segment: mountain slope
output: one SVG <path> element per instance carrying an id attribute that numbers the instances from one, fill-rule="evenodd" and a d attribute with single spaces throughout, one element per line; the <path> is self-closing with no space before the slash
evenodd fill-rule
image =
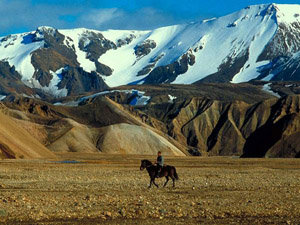
<path id="1" fill-rule="evenodd" d="M 105 79 L 110 86 L 116 86 L 133 81 L 143 80 L 147 76 L 145 83 L 168 83 L 172 82 L 177 83 L 193 83 L 217 72 L 224 67 L 235 67 L 236 62 L 241 58 L 244 58 L 242 66 L 250 59 L 255 62 L 258 57 L 275 33 L 277 28 L 276 20 L 274 17 L 275 11 L 275 5 L 263 5 L 259 6 L 253 6 L 227 16 L 207 21 L 161 28 L 152 31 L 119 50 L 111 50 L 99 60 L 103 63 L 116 70 L 111 77 Z M 148 41 L 156 42 L 156 47 L 142 57 L 135 57 L 135 48 Z M 126 65 L 124 67 L 112 59 L 117 57 L 124 58 L 128 57 Z M 131 79 L 119 81 L 113 78 L 121 76 L 121 74 L 128 70 L 131 72 L 123 79 Z M 150 71 L 145 71 L 146 74 L 142 76 L 135 76 L 140 72 L 147 67 Z M 243 78 L 238 81 L 246 81 L 252 78 L 245 75 L 238 75 Z M 227 74 L 227 78 L 223 81 L 231 81 L 235 74 Z M 270 10 L 270 13 L 264 13 L 264 10 Z"/>
<path id="2" fill-rule="evenodd" d="M 159 128 L 183 145 L 187 146 L 191 154 L 200 155 L 218 156 L 219 155 L 226 156 L 231 155 L 247 157 L 298 157 L 300 152 L 300 148 L 298 135 L 300 134 L 300 95 L 294 95 L 281 98 L 272 97 L 266 100 L 249 103 L 239 100 L 220 100 L 210 99 L 203 97 L 193 97 L 179 98 L 171 102 L 153 102 L 137 109 L 147 114 L 149 122 L 147 123 L 152 124 L 152 117 L 162 122 L 165 125 Z"/>
<path id="3" fill-rule="evenodd" d="M 169 155 L 236 156 L 251 157 L 299 157 L 300 149 L 298 138 L 300 130 L 300 105 L 299 86 L 292 86 L 286 83 L 270 85 L 270 90 L 266 91 L 262 90 L 263 82 L 259 85 L 245 84 L 208 84 L 186 85 L 148 85 L 127 87 L 94 94 L 87 96 L 69 97 L 60 100 L 59 104 L 51 104 L 37 99 L 16 95 L 11 95 L 3 100 L 4 106 L 1 111 L 6 117 L 1 117 L 2 125 L 8 120 L 13 120 L 16 124 L 5 127 L 10 129 L 11 136 L 14 131 L 16 141 L 22 140 L 23 136 L 29 140 L 33 139 L 54 152 L 72 152 L 91 153 L 100 152 L 112 154 L 154 154 L 158 149 Z M 272 93 L 273 88 L 280 93 L 290 93 L 282 97 L 275 97 Z M 31 137 L 18 135 L 20 128 L 26 131 Z M 3 130 L 2 135 L 8 132 Z M 27 148 L 21 150 L 29 151 Z M 6 138 L 2 140 L 10 140 Z"/>
<path id="4" fill-rule="evenodd" d="M 113 90 L 82 97 L 74 102 L 82 109 L 92 107 L 94 112 L 100 100 L 105 96 L 123 105 L 130 115 L 140 119 L 139 121 L 169 136 L 168 140 L 172 143 L 180 143 L 191 155 L 214 156 L 220 156 L 269 157 L 298 157 L 300 146 L 297 138 L 300 131 L 299 120 L 299 88 L 295 83 L 291 84 L 285 82 L 272 85 L 261 81 L 254 84 L 208 84 L 186 85 L 155 85 L 129 86 L 118 87 L 122 90 Z M 141 98 L 141 93 L 149 98 L 145 104 L 135 104 L 134 98 Z M 113 134 L 109 140 L 123 140 L 119 136 Z M 285 97 L 275 96 L 274 89 Z M 131 127 L 126 127 L 127 132 L 131 134 Z M 70 103 L 62 101 L 61 104 L 66 106 Z M 117 149 L 128 149 L 122 147 L 118 145 Z M 131 93 L 128 88 L 137 91 Z M 121 123 L 115 120 L 117 126 Z M 121 133 L 117 127 L 116 132 Z M 111 118 L 117 118 L 112 114 Z M 93 124 L 90 120 L 89 124 Z M 140 140 L 148 140 L 143 138 Z"/>
<path id="5" fill-rule="evenodd" d="M 36 31 L 4 37 L 0 38 L 0 61 L 6 62 L 19 73 L 24 84 L 30 87 L 38 88 L 55 97 L 78 94 L 91 91 L 100 91 L 110 87 L 131 84 L 152 84 L 165 83 L 188 84 L 196 82 L 246 82 L 253 79 L 274 80 L 300 80 L 299 70 L 300 44 L 299 38 L 300 32 L 300 5 L 289 5 L 265 4 L 250 6 L 229 15 L 200 22 L 164 27 L 147 31 L 130 31 L 114 30 L 100 31 L 84 29 L 59 30 L 49 27 L 39 27 Z"/>
<path id="6" fill-rule="evenodd" d="M 299 49 L 298 36 L 299 32 L 298 28 L 300 19 L 297 13 L 300 9 L 300 5 L 285 5 L 268 4 L 251 6 L 227 16 L 202 22 L 161 28 L 149 32 L 121 49 L 111 50 L 99 60 L 114 69 L 113 75 L 105 79 L 109 86 L 115 86 L 132 82 L 139 83 L 180 83 L 189 84 L 197 81 L 210 82 L 245 82 L 257 78 L 269 80 L 278 80 L 278 76 L 273 67 L 279 67 L 273 64 L 281 57 L 287 57 L 286 61 L 290 62 Z M 287 73 L 281 76 L 281 80 L 300 80 L 297 76 L 291 77 L 287 75 L 295 72 L 294 70 L 288 71 L 283 67 L 277 71 Z M 135 54 L 142 45 L 144 53 L 142 56 Z M 124 63 L 121 64 L 113 58 L 124 59 Z M 266 70 L 272 66 L 272 70 Z"/>
<path id="7" fill-rule="evenodd" d="M 31 98 L 19 96 L 9 96 L 4 102 L 7 107 L 5 113 L 8 118 L 13 118 L 18 121 L 18 126 L 30 133 L 33 139 L 39 141 L 43 149 L 48 149 L 55 153 L 68 152 L 94 153 L 121 154 L 144 154 L 149 155 L 156 154 L 158 149 L 163 150 L 166 155 L 173 155 L 182 156 L 186 155 L 186 148 L 175 140 L 171 138 L 158 129 L 143 123 L 141 118 L 135 115 L 123 106 L 116 103 L 104 96 L 100 96 L 91 102 L 86 101 L 84 105 L 75 107 L 63 106 L 55 106 L 45 102 Z M 19 140 L 19 135 L 15 137 Z M 18 129 L 13 126 L 12 129 Z M 25 148 L 24 151 L 29 151 Z"/>
<path id="8" fill-rule="evenodd" d="M 11 158 L 11 159 L 20 158 L 31 159 L 44 158 L 53 159 L 57 157 L 36 139 L 16 121 L 3 113 L 6 109 L 5 105 L 0 104 L 0 122 L 1 120 L 0 127 L 0 159 Z"/>

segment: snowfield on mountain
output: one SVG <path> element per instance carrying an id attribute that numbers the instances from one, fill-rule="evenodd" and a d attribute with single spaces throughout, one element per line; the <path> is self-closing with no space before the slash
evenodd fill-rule
<path id="1" fill-rule="evenodd" d="M 59 30 L 49 27 L 40 27 L 35 31 L 7 36 L 0 38 L 0 63 L 8 62 L 10 67 L 20 74 L 22 82 L 31 88 L 37 88 L 42 90 L 46 93 L 58 97 L 93 91 L 102 91 L 109 87 L 131 84 L 156 84 L 160 83 L 191 84 L 197 82 L 231 82 L 235 83 L 246 82 L 254 79 L 267 81 L 286 80 L 300 80 L 299 60 L 300 56 L 300 41 L 298 37 L 300 32 L 300 5 L 263 4 L 250 6 L 226 16 L 203 21 L 171 26 L 145 31 L 116 30 L 98 31 L 81 28 L 77 29 Z"/>

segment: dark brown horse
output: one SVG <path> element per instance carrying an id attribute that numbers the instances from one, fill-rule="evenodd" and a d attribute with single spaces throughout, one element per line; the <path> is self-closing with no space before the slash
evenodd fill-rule
<path id="1" fill-rule="evenodd" d="M 173 182 L 173 187 L 175 187 L 175 180 L 178 180 L 179 178 L 176 171 L 176 170 L 174 166 L 165 165 L 161 170 L 160 175 L 159 173 L 159 178 L 164 177 L 166 178 L 166 182 L 164 183 L 164 187 L 165 187 L 169 180 L 169 178 L 170 176 Z M 140 170 L 144 170 L 146 168 L 150 177 L 150 183 L 149 188 L 151 188 L 152 182 L 158 189 L 158 185 L 155 183 L 155 179 L 157 174 L 157 167 L 148 160 L 142 160 L 141 163 Z"/>

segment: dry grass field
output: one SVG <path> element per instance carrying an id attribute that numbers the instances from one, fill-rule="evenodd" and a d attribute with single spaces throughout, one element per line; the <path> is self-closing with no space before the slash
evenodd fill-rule
<path id="1" fill-rule="evenodd" d="M 155 156 L 131 156 L 72 153 L 58 155 L 64 160 L 60 162 L 51 160 L 0 160 L 0 222 L 4 224 L 167 224 L 300 224 L 300 161 L 295 159 L 243 159 L 220 157 L 210 158 L 176 157 L 166 157 L 166 164 L 174 165 L 177 169 L 180 179 L 176 184 L 176 188 L 172 188 L 171 181 L 165 188 L 161 187 L 165 179 L 156 180 L 160 187 L 148 189 L 149 179 L 147 172 L 139 170 L 140 160 L 145 158 L 155 160 Z"/>

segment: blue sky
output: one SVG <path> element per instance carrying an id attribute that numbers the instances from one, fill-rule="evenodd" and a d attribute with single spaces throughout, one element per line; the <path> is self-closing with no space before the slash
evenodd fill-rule
<path id="1" fill-rule="evenodd" d="M 8 34 L 35 30 L 38 26 L 42 26 L 46 25 L 61 29 L 64 28 L 70 28 L 83 27 L 100 30 L 111 29 L 152 29 L 157 27 L 194 21 L 198 21 L 209 18 L 222 16 L 241 9 L 248 5 L 270 3 L 270 1 L 258 0 L 167 0 L 74 0 L 0 0 L 0 12 L 1 16 L 0 25 L 0 37 Z M 289 4 L 295 4 L 299 1 L 288 1 L 290 0 L 278 1 L 273 0 L 274 3 Z"/>

